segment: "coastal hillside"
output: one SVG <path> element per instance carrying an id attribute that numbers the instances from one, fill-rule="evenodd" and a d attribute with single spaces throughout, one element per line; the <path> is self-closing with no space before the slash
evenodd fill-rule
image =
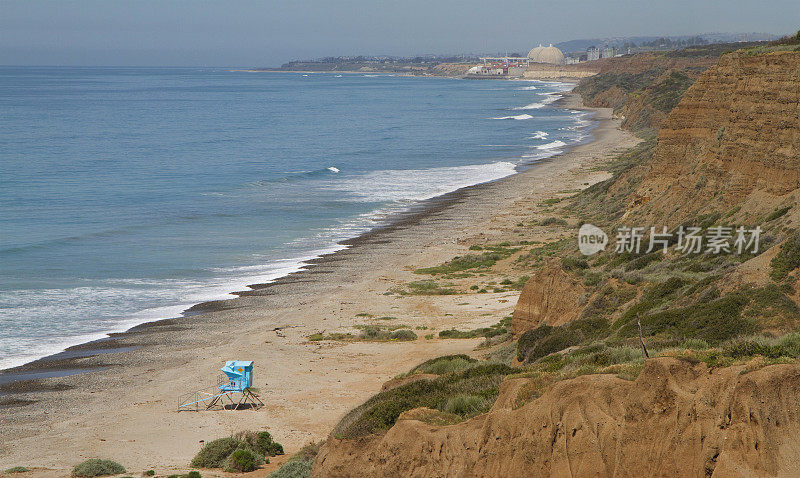
<path id="1" fill-rule="evenodd" d="M 715 44 L 695 46 L 680 50 L 661 52 L 649 52 L 615 58 L 603 59 L 598 62 L 600 67 L 597 75 L 581 82 L 574 90 L 582 95 L 585 105 L 599 107 L 611 107 L 622 120 L 622 127 L 636 131 L 644 135 L 651 134 L 659 128 L 669 112 L 677 105 L 686 89 L 693 84 L 700 74 L 710 67 L 716 65 L 721 55 L 746 46 L 753 46 L 758 44 Z"/>
<path id="2" fill-rule="evenodd" d="M 663 121 L 652 159 L 622 180 L 641 174 L 642 179 L 633 195 L 643 199 L 628 209 L 627 214 L 634 217 L 656 219 L 668 225 L 675 225 L 697 214 L 729 211 L 733 206 L 740 209 L 730 215 L 732 221 L 752 221 L 767 214 L 780 204 L 794 202 L 794 198 L 787 196 L 800 186 L 800 71 L 797 52 L 777 52 L 761 55 L 749 54 L 745 51 L 724 55 L 716 66 L 705 71 L 687 91 L 677 108 Z"/>
<path id="3" fill-rule="evenodd" d="M 798 476 L 800 403 L 800 300 L 796 284 L 800 255 L 797 163 L 800 159 L 800 54 L 794 41 L 779 45 L 757 46 L 734 52 L 719 47 L 714 54 L 674 53 L 626 57 L 578 86 L 586 102 L 610 107 L 644 140 L 605 166 L 610 177 L 573 195 L 556 197 L 541 206 L 550 217 L 536 221 L 559 233 L 543 245 L 511 244 L 510 260 L 531 276 L 522 288 L 505 343 L 486 342 L 486 361 L 451 356 L 422 365 L 345 417 L 316 457 L 313 476 L 358 476 L 366 470 L 373 476 L 615 476 Z M 674 237 L 679 227 L 760 229 L 759 243 L 721 254 L 705 249 L 687 254 Z M 614 232 L 620 227 L 666 227 L 674 235 L 652 252 L 613 250 Z M 613 242 L 604 251 L 587 257 L 578 252 L 574 230 L 587 221 L 603 229 Z"/>

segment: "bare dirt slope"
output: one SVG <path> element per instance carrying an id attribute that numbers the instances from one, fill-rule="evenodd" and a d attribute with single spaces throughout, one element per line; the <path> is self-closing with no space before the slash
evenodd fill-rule
<path id="1" fill-rule="evenodd" d="M 630 204 L 629 214 L 658 219 L 674 225 L 696 214 L 712 211 L 724 212 L 739 204 L 744 213 L 756 213 L 766 208 L 772 208 L 800 186 L 800 52 L 778 52 L 764 55 L 729 54 L 721 57 L 718 65 L 706 70 L 686 92 L 682 100 L 663 123 L 652 159 L 629 174 L 620 184 L 635 176 L 643 177 L 633 197 L 646 199 L 640 205 Z"/>
<path id="2" fill-rule="evenodd" d="M 695 365 L 671 358 L 650 359 L 637 379 L 631 382 L 607 374 L 583 376 L 556 384 L 541 397 L 517 409 L 513 408 L 517 386 L 508 380 L 491 412 L 454 426 L 435 427 L 413 419 L 401 419 L 387 434 L 355 440 L 330 439 L 318 458 L 312 476 L 497 477 L 536 476 L 592 477 L 599 476 L 725 477 L 742 476 L 799 476 L 800 468 L 800 366 L 778 365 L 743 374 L 744 366 L 710 370 L 703 363 Z"/>

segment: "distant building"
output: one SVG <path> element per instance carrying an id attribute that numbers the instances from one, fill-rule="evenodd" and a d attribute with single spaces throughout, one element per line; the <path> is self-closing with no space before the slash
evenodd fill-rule
<path id="1" fill-rule="evenodd" d="M 595 46 L 590 46 L 586 51 L 586 60 L 591 61 L 598 60 L 602 58 L 610 58 L 615 57 L 620 55 L 618 48 L 614 46 L 606 46 L 599 48 Z"/>
<path id="2" fill-rule="evenodd" d="M 609 47 L 607 46 L 602 49 L 600 54 L 600 58 L 611 58 L 617 56 L 618 50 L 616 47 Z"/>
<path id="3" fill-rule="evenodd" d="M 565 65 L 565 57 L 561 50 L 551 45 L 547 47 L 543 47 L 541 44 L 537 47 L 532 49 L 528 54 L 528 59 L 534 63 L 542 63 L 558 65 Z"/>
<path id="4" fill-rule="evenodd" d="M 481 59 L 483 63 L 472 67 L 467 71 L 466 78 L 497 78 L 522 77 L 529 62 L 528 58 L 522 57 L 486 57 Z"/>

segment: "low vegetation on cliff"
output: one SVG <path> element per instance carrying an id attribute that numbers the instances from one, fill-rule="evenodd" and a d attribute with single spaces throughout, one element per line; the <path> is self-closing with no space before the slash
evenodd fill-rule
<path id="1" fill-rule="evenodd" d="M 421 407 L 436 411 L 426 416 L 426 420 L 440 424 L 452 424 L 485 412 L 489 409 L 499 393 L 500 384 L 507 375 L 519 372 L 519 370 L 504 364 L 478 361 L 465 355 L 443 357 L 423 363 L 411 371 L 409 377 L 419 374 L 428 375 L 380 393 L 346 415 L 335 428 L 332 435 L 341 438 L 355 438 L 385 431 L 393 426 L 402 413 Z M 430 378 L 429 375 L 436 375 L 436 378 Z"/>

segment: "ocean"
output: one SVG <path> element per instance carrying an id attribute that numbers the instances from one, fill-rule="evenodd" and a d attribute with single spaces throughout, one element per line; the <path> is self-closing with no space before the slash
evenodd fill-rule
<path id="1" fill-rule="evenodd" d="M 345 247 L 338 243 L 380 225 L 397 213 L 427 199 L 467 186 L 501 178 L 590 137 L 588 113 L 547 106 L 572 85 L 557 82 L 468 80 L 364 74 L 253 73 L 216 69 L 160 68 L 0 68 L 0 369 L 15 366 L 144 322 L 176 316 L 194 303 L 224 298 L 252 283 L 265 283 L 299 269 L 307 260 Z"/>

